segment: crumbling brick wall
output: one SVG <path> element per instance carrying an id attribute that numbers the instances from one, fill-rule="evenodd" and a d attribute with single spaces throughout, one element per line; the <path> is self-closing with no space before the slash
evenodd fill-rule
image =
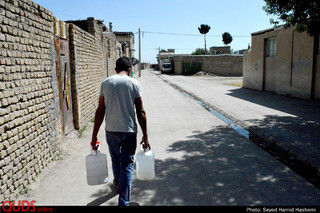
<path id="1" fill-rule="evenodd" d="M 58 147 L 58 137 L 57 133 L 58 113 L 55 112 L 58 108 L 57 94 L 55 73 L 52 66 L 53 27 L 52 23 L 53 19 L 52 13 L 41 6 L 29 0 L 0 0 L 0 37 L 0 203 L 6 199 L 12 200 L 24 187 L 35 179 L 36 175 L 50 162 L 55 158 Z"/>

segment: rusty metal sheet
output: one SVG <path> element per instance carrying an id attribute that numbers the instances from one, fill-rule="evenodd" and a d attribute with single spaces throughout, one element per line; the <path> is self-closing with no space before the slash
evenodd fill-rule
<path id="1" fill-rule="evenodd" d="M 70 132 L 74 129 L 73 120 L 72 102 L 71 83 L 70 63 L 69 48 L 69 41 L 65 39 L 62 39 L 58 37 L 54 37 L 54 41 L 56 56 L 56 69 L 58 84 L 59 95 L 60 113 L 62 131 L 64 134 L 68 134 Z"/>

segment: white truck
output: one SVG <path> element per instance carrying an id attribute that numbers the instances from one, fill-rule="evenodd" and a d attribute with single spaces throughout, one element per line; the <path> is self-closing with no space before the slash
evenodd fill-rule
<path id="1" fill-rule="evenodd" d="M 160 69 L 162 74 L 169 73 L 171 73 L 171 63 L 163 63 Z"/>

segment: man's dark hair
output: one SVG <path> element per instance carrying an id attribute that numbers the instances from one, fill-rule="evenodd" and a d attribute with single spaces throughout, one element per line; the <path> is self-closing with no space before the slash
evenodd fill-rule
<path id="1" fill-rule="evenodd" d="M 117 71 L 128 71 L 130 67 L 131 69 L 132 65 L 132 64 L 128 57 L 122 56 L 124 57 L 120 57 L 116 62 L 116 67 Z"/>

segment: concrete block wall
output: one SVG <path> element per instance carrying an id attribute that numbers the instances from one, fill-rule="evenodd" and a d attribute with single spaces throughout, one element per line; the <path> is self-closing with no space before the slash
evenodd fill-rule
<path id="1" fill-rule="evenodd" d="M 53 18 L 52 13 L 41 6 L 29 0 L 1 0 L 0 3 L 0 203 L 4 200 L 11 200 L 25 187 L 34 180 L 37 174 L 50 162 L 54 159 L 57 153 L 59 140 L 57 134 L 59 113 L 55 112 L 59 107 L 57 99 L 57 84 L 52 62 L 53 30 Z"/>
<path id="2" fill-rule="evenodd" d="M 219 55 L 206 55 L 208 56 L 200 55 L 181 55 L 183 56 L 176 55 L 178 56 L 174 56 L 170 57 L 173 62 L 174 66 L 174 70 L 175 74 L 183 74 L 183 63 L 189 63 L 201 61 L 202 63 L 202 71 L 210 72 L 211 73 L 217 75 L 225 75 L 242 76 L 243 68 L 243 57 L 241 56 Z"/>
<path id="3" fill-rule="evenodd" d="M 220 76 L 227 75 L 238 76 L 242 76 L 243 70 L 243 56 L 238 56 L 222 55 L 218 55 L 216 56 L 204 56 L 203 59 L 203 70 L 212 73 L 216 75 L 222 75 Z"/>

